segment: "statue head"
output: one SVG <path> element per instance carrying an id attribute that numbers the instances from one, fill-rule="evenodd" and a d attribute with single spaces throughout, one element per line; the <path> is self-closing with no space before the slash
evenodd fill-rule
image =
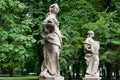
<path id="1" fill-rule="evenodd" d="M 52 13 L 53 13 L 57 14 L 59 11 L 59 7 L 57 3 L 54 4 L 53 4 L 49 7 L 49 11 Z"/>
<path id="2" fill-rule="evenodd" d="M 88 31 L 88 37 L 94 37 L 94 32 L 92 31 Z"/>

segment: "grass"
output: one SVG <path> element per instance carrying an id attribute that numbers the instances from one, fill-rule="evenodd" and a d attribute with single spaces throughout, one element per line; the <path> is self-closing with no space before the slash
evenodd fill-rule
<path id="1" fill-rule="evenodd" d="M 0 77 L 0 80 L 39 80 L 38 77 L 39 76 L 27 76 L 23 77 Z"/>

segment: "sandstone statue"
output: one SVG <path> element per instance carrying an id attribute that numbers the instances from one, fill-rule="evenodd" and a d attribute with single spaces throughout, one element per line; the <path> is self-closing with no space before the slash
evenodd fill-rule
<path id="1" fill-rule="evenodd" d="M 85 56 L 87 67 L 85 77 L 99 77 L 98 69 L 99 63 L 99 53 L 100 43 L 97 41 L 93 40 L 94 34 L 94 32 L 92 31 L 88 31 L 88 35 L 84 43 L 84 50 Z"/>
<path id="2" fill-rule="evenodd" d="M 60 71 L 59 58 L 60 52 L 62 41 L 66 39 L 66 37 L 62 35 L 59 29 L 59 22 L 56 17 L 57 13 L 59 12 L 59 8 L 58 4 L 54 3 L 56 4 L 53 4 L 50 6 L 48 14 L 46 16 L 45 20 L 43 20 L 42 27 L 43 25 L 42 35 L 44 39 L 44 59 L 42 64 L 41 69 L 40 77 L 46 77 L 44 78 L 48 77 L 57 76 L 59 77 L 60 75 Z"/>

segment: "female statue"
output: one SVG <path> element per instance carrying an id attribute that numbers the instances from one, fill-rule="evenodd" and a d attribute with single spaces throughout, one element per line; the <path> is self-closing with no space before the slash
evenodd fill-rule
<path id="1" fill-rule="evenodd" d="M 52 4 L 49 9 L 49 13 L 47 14 L 46 18 L 43 22 L 42 24 L 43 26 L 42 35 L 44 39 L 44 59 L 41 67 L 41 71 L 40 76 L 43 77 L 58 76 L 60 76 L 60 70 L 59 61 L 59 57 L 61 46 L 62 41 L 67 38 L 64 36 L 63 37 L 59 29 L 59 23 L 56 17 L 56 16 L 59 11 L 59 6 L 56 4 Z"/>
<path id="2" fill-rule="evenodd" d="M 86 74 L 85 76 L 88 77 L 86 76 L 91 76 L 98 77 L 99 76 L 98 72 L 99 60 L 99 53 L 100 43 L 99 42 L 92 39 L 94 36 L 94 32 L 92 31 L 88 31 L 88 36 L 85 41 L 84 44 L 84 50 L 87 67 Z"/>

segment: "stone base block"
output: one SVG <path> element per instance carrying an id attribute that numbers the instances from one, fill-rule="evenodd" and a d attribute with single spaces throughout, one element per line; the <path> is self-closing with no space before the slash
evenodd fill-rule
<path id="1" fill-rule="evenodd" d="M 101 80 L 101 78 L 99 77 L 87 77 L 83 78 L 83 80 Z"/>
<path id="2" fill-rule="evenodd" d="M 62 77 L 48 77 L 46 78 L 40 77 L 39 80 L 64 80 L 64 77 L 60 76 Z"/>

